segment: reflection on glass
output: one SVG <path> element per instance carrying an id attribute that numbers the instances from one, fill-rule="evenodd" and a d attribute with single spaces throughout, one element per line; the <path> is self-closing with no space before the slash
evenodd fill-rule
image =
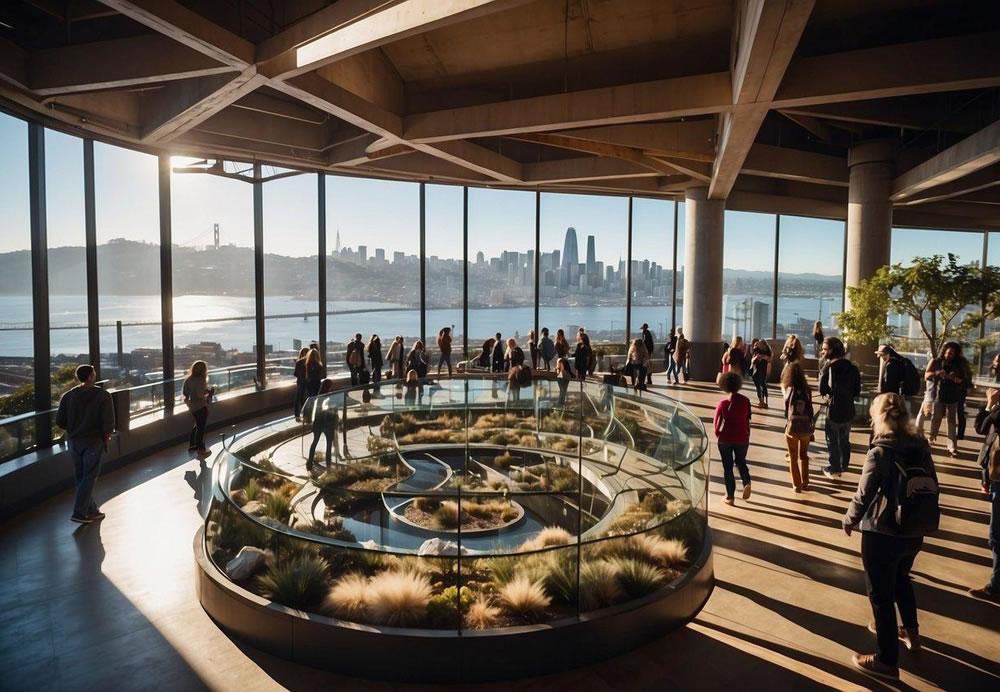
<path id="1" fill-rule="evenodd" d="M 437 338 L 442 328 L 449 327 L 452 340 L 452 356 L 451 361 L 453 368 L 462 360 L 463 328 L 462 308 L 463 298 L 463 187 L 457 186 L 429 185 L 425 186 L 426 231 L 425 284 L 427 347 L 431 369 L 436 372 L 439 361 Z M 447 367 L 443 365 L 442 372 L 447 372 Z"/>
<path id="2" fill-rule="evenodd" d="M 738 335 L 747 341 L 755 338 L 770 338 L 772 329 L 774 272 L 775 215 L 727 210 L 724 215 L 725 230 L 723 272 L 723 317 L 722 332 L 726 341 L 732 343 Z"/>
<path id="3" fill-rule="evenodd" d="M 632 282 L 632 293 L 631 338 L 637 338 L 642 324 L 647 323 L 654 337 L 654 353 L 650 354 L 655 361 L 662 356 L 662 345 L 672 328 L 670 323 L 673 298 L 674 202 L 662 200 L 635 198 L 633 202 L 632 237 L 632 252 L 634 267 Z"/>
<path id="4" fill-rule="evenodd" d="M 984 374 L 1000 377 L 1000 367 L 997 367 L 995 372 L 991 370 L 994 362 L 1000 354 L 1000 315 L 994 315 L 985 321 L 985 340 L 984 356 L 981 363 L 980 371 Z M 993 232 L 988 234 L 987 243 L 987 266 L 1000 267 L 1000 232 Z M 994 304 L 998 298 L 993 297 Z"/>

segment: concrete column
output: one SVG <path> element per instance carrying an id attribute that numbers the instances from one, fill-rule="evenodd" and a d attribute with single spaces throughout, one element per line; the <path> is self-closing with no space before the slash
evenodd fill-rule
<path id="1" fill-rule="evenodd" d="M 724 217 L 724 200 L 708 199 L 708 187 L 688 188 L 685 194 L 685 248 L 683 326 L 685 335 L 691 343 L 691 377 L 696 380 L 715 380 L 721 356 Z"/>
<path id="2" fill-rule="evenodd" d="M 845 282 L 848 287 L 857 286 L 861 280 L 871 278 L 879 268 L 889 263 L 892 219 L 891 189 L 895 173 L 895 144 L 888 140 L 874 140 L 860 143 L 850 149 L 848 158 L 849 170 L 849 201 L 847 217 L 847 249 Z M 852 359 L 860 365 L 873 366 L 879 361 L 874 354 L 875 343 L 851 343 L 850 347 Z M 850 308 L 850 300 L 848 296 L 845 307 Z"/>

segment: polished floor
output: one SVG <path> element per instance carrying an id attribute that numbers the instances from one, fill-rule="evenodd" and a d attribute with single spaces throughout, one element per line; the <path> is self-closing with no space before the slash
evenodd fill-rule
<path id="1" fill-rule="evenodd" d="M 899 689 L 1000 690 L 1000 606 L 967 597 L 967 586 L 985 584 L 991 559 L 986 542 L 988 506 L 980 493 L 974 461 L 979 438 L 963 441 L 959 460 L 935 454 L 942 488 L 943 530 L 928 540 L 913 569 L 925 648 L 920 654 L 901 652 L 902 680 L 889 686 L 851 668 L 851 652 L 874 650 L 873 636 L 865 628 L 871 616 L 859 556 L 859 536 L 846 537 L 839 520 L 855 487 L 861 455 L 855 452 L 852 472 L 832 482 L 818 474 L 822 452 L 814 444 L 812 490 L 799 496 L 792 493 L 783 448 L 780 408 L 755 413 L 750 457 L 754 496 L 729 508 L 721 502 L 721 469 L 713 447 L 710 521 L 715 533 L 716 589 L 699 617 L 686 627 L 629 654 L 558 675 L 482 686 L 477 689 L 568 690 Z M 69 522 L 70 494 L 65 493 L 0 525 L 0 690 L 171 690 L 372 689 L 405 688 L 338 676 L 281 661 L 227 638 L 199 607 L 193 592 L 192 538 L 198 526 L 205 468 L 178 446 L 101 478 L 97 497 L 108 517 L 102 523 L 82 527 Z M 713 387 L 693 385 L 677 388 L 654 387 L 686 402 L 708 422 L 718 397 Z M 868 436 L 860 430 L 852 436 L 856 451 L 864 448 Z"/>

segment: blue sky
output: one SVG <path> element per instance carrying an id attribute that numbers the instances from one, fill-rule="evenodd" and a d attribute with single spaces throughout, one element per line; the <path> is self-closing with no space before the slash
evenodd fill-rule
<path id="1" fill-rule="evenodd" d="M 417 254 L 419 246 L 419 194 L 417 184 L 327 176 L 327 248 L 333 250 L 338 228 L 343 246 L 367 245 L 371 255 L 377 247 Z M 99 243 L 118 237 L 158 243 L 157 158 L 113 146 L 95 144 L 96 201 Z M 252 186 L 214 176 L 173 174 L 171 183 L 174 243 L 197 247 L 211 242 L 213 224 L 220 224 L 222 243 L 252 246 Z M 567 226 L 576 227 L 581 261 L 586 257 L 587 235 L 595 235 L 597 260 L 615 265 L 626 256 L 627 199 L 619 197 L 546 193 L 541 196 L 541 251 L 561 250 Z M 534 192 L 472 188 L 469 192 L 470 257 L 482 250 L 490 258 L 506 249 L 524 251 L 534 247 Z M 316 253 L 316 178 L 310 174 L 269 182 L 264 187 L 265 251 L 306 257 Z M 83 245 L 82 143 L 77 137 L 46 131 L 46 148 L 48 232 L 51 246 Z M 26 124 L 22 121 L 0 113 L 0 252 L 29 248 Z M 840 274 L 843 260 L 843 222 L 782 216 L 779 271 Z M 724 262 L 726 268 L 771 271 L 773 262 L 774 222 L 773 215 L 726 211 Z M 427 254 L 448 258 L 461 258 L 462 190 L 459 186 L 428 185 L 426 190 Z M 633 257 L 671 265 L 673 202 L 636 198 L 633 207 Z M 894 228 L 891 261 L 904 263 L 909 257 L 954 251 L 964 261 L 980 260 L 982 249 L 980 234 Z M 994 247 L 990 260 L 1000 256 L 1000 248 Z"/>

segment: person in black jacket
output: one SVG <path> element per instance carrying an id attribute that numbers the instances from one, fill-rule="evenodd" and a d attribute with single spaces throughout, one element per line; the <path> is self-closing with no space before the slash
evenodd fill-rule
<path id="1" fill-rule="evenodd" d="M 381 347 L 381 342 L 378 334 L 372 334 L 369 342 L 367 348 L 371 369 L 371 378 L 373 383 L 376 387 L 376 392 L 382 378 L 383 358 Z"/>
<path id="2" fill-rule="evenodd" d="M 927 379 L 933 379 L 937 384 L 937 401 L 931 422 L 930 437 L 931 444 L 936 441 L 942 418 L 947 417 L 948 449 L 951 457 L 957 457 L 958 424 L 959 408 L 963 403 L 972 379 L 971 370 L 967 361 L 962 354 L 961 346 L 956 342 L 947 342 L 943 347 L 941 357 L 933 360 L 928 364 L 925 375 Z"/>
<path id="3" fill-rule="evenodd" d="M 846 350 L 841 340 L 835 337 L 826 337 L 820 348 L 820 355 L 827 363 L 821 372 L 819 386 L 821 396 L 828 396 L 828 407 L 825 430 L 827 448 L 829 456 L 829 466 L 821 471 L 826 478 L 839 477 L 847 470 L 851 453 L 850 436 L 852 422 L 856 413 L 854 400 L 861 392 L 861 379 L 859 370 L 846 356 Z"/>
<path id="4" fill-rule="evenodd" d="M 68 449 L 74 465 L 76 492 L 71 520 L 78 523 L 89 523 L 103 519 L 105 515 L 98 508 L 93 498 L 93 493 L 101 468 L 102 456 L 107 450 L 115 425 L 114 409 L 111 394 L 96 386 L 96 370 L 90 365 L 79 365 L 75 374 L 81 384 L 67 391 L 60 400 L 55 423 L 65 431 Z"/>
<path id="5" fill-rule="evenodd" d="M 585 380 L 592 355 L 592 348 L 591 350 L 589 335 L 582 331 L 577 334 L 577 343 L 576 348 L 573 354 L 575 369 L 580 380 Z"/>
<path id="6" fill-rule="evenodd" d="M 296 383 L 296 391 L 294 403 L 294 414 L 296 421 L 300 420 L 303 405 L 308 395 L 308 384 L 306 370 L 306 357 L 310 351 L 309 347 L 303 347 L 298 354 L 299 356 L 295 363 L 293 372 Z"/>
<path id="7" fill-rule="evenodd" d="M 669 385 L 671 376 L 673 376 L 675 384 L 679 383 L 679 367 L 674 358 L 678 339 L 679 328 L 671 330 L 670 340 L 664 346 L 664 363 L 666 371 L 666 378 Z"/>
<path id="8" fill-rule="evenodd" d="M 905 368 L 902 357 L 889 345 L 884 344 L 879 346 L 875 353 L 880 356 L 884 364 L 881 370 L 879 385 L 879 393 L 890 393 L 903 394 L 902 389 L 905 377 Z"/>
<path id="9" fill-rule="evenodd" d="M 938 482 L 928 442 L 914 433 L 904 398 L 898 394 L 890 393 L 877 396 L 870 407 L 873 432 L 873 445 L 868 453 L 857 490 L 842 521 L 844 531 L 849 536 L 856 527 L 862 531 L 861 554 L 877 639 L 877 654 L 855 654 L 852 659 L 855 666 L 870 674 L 896 680 L 899 675 L 898 660 L 900 639 L 912 651 L 920 648 L 916 601 L 909 572 L 922 546 L 923 537 L 898 536 L 887 519 L 892 517 L 896 509 L 894 493 L 890 491 L 899 481 L 895 463 L 901 456 L 906 459 L 905 467 L 920 465 Z M 896 614 L 897 606 L 903 626 L 897 627 Z"/>
<path id="10" fill-rule="evenodd" d="M 990 474 L 990 464 L 1000 445 L 1000 389 L 992 388 L 987 391 L 986 406 L 980 409 L 975 420 L 975 428 L 978 434 L 984 435 L 985 439 L 978 456 L 978 462 L 982 470 L 982 488 L 991 504 L 991 510 L 989 526 L 989 544 L 992 554 L 992 570 L 989 582 L 983 587 L 970 589 L 969 594 L 975 597 L 1000 603 L 1000 479 Z"/>
<path id="11" fill-rule="evenodd" d="M 359 384 L 359 376 L 365 365 L 365 346 L 362 340 L 362 333 L 357 333 L 352 341 L 347 344 L 345 356 L 345 361 L 349 368 L 351 377 L 351 383 L 354 387 Z M 310 392 L 314 396 L 316 392 Z"/>
<path id="12" fill-rule="evenodd" d="M 646 379 L 645 384 L 652 385 L 651 369 L 651 362 L 654 352 L 654 340 L 646 322 L 641 325 L 641 337 L 646 348 L 646 352 L 650 359 L 649 366 L 646 370 Z"/>
<path id="13" fill-rule="evenodd" d="M 493 345 L 492 358 L 492 372 L 497 373 L 504 371 L 504 363 L 505 357 L 504 344 L 501 333 L 497 332 L 495 335 L 495 340 Z"/>

